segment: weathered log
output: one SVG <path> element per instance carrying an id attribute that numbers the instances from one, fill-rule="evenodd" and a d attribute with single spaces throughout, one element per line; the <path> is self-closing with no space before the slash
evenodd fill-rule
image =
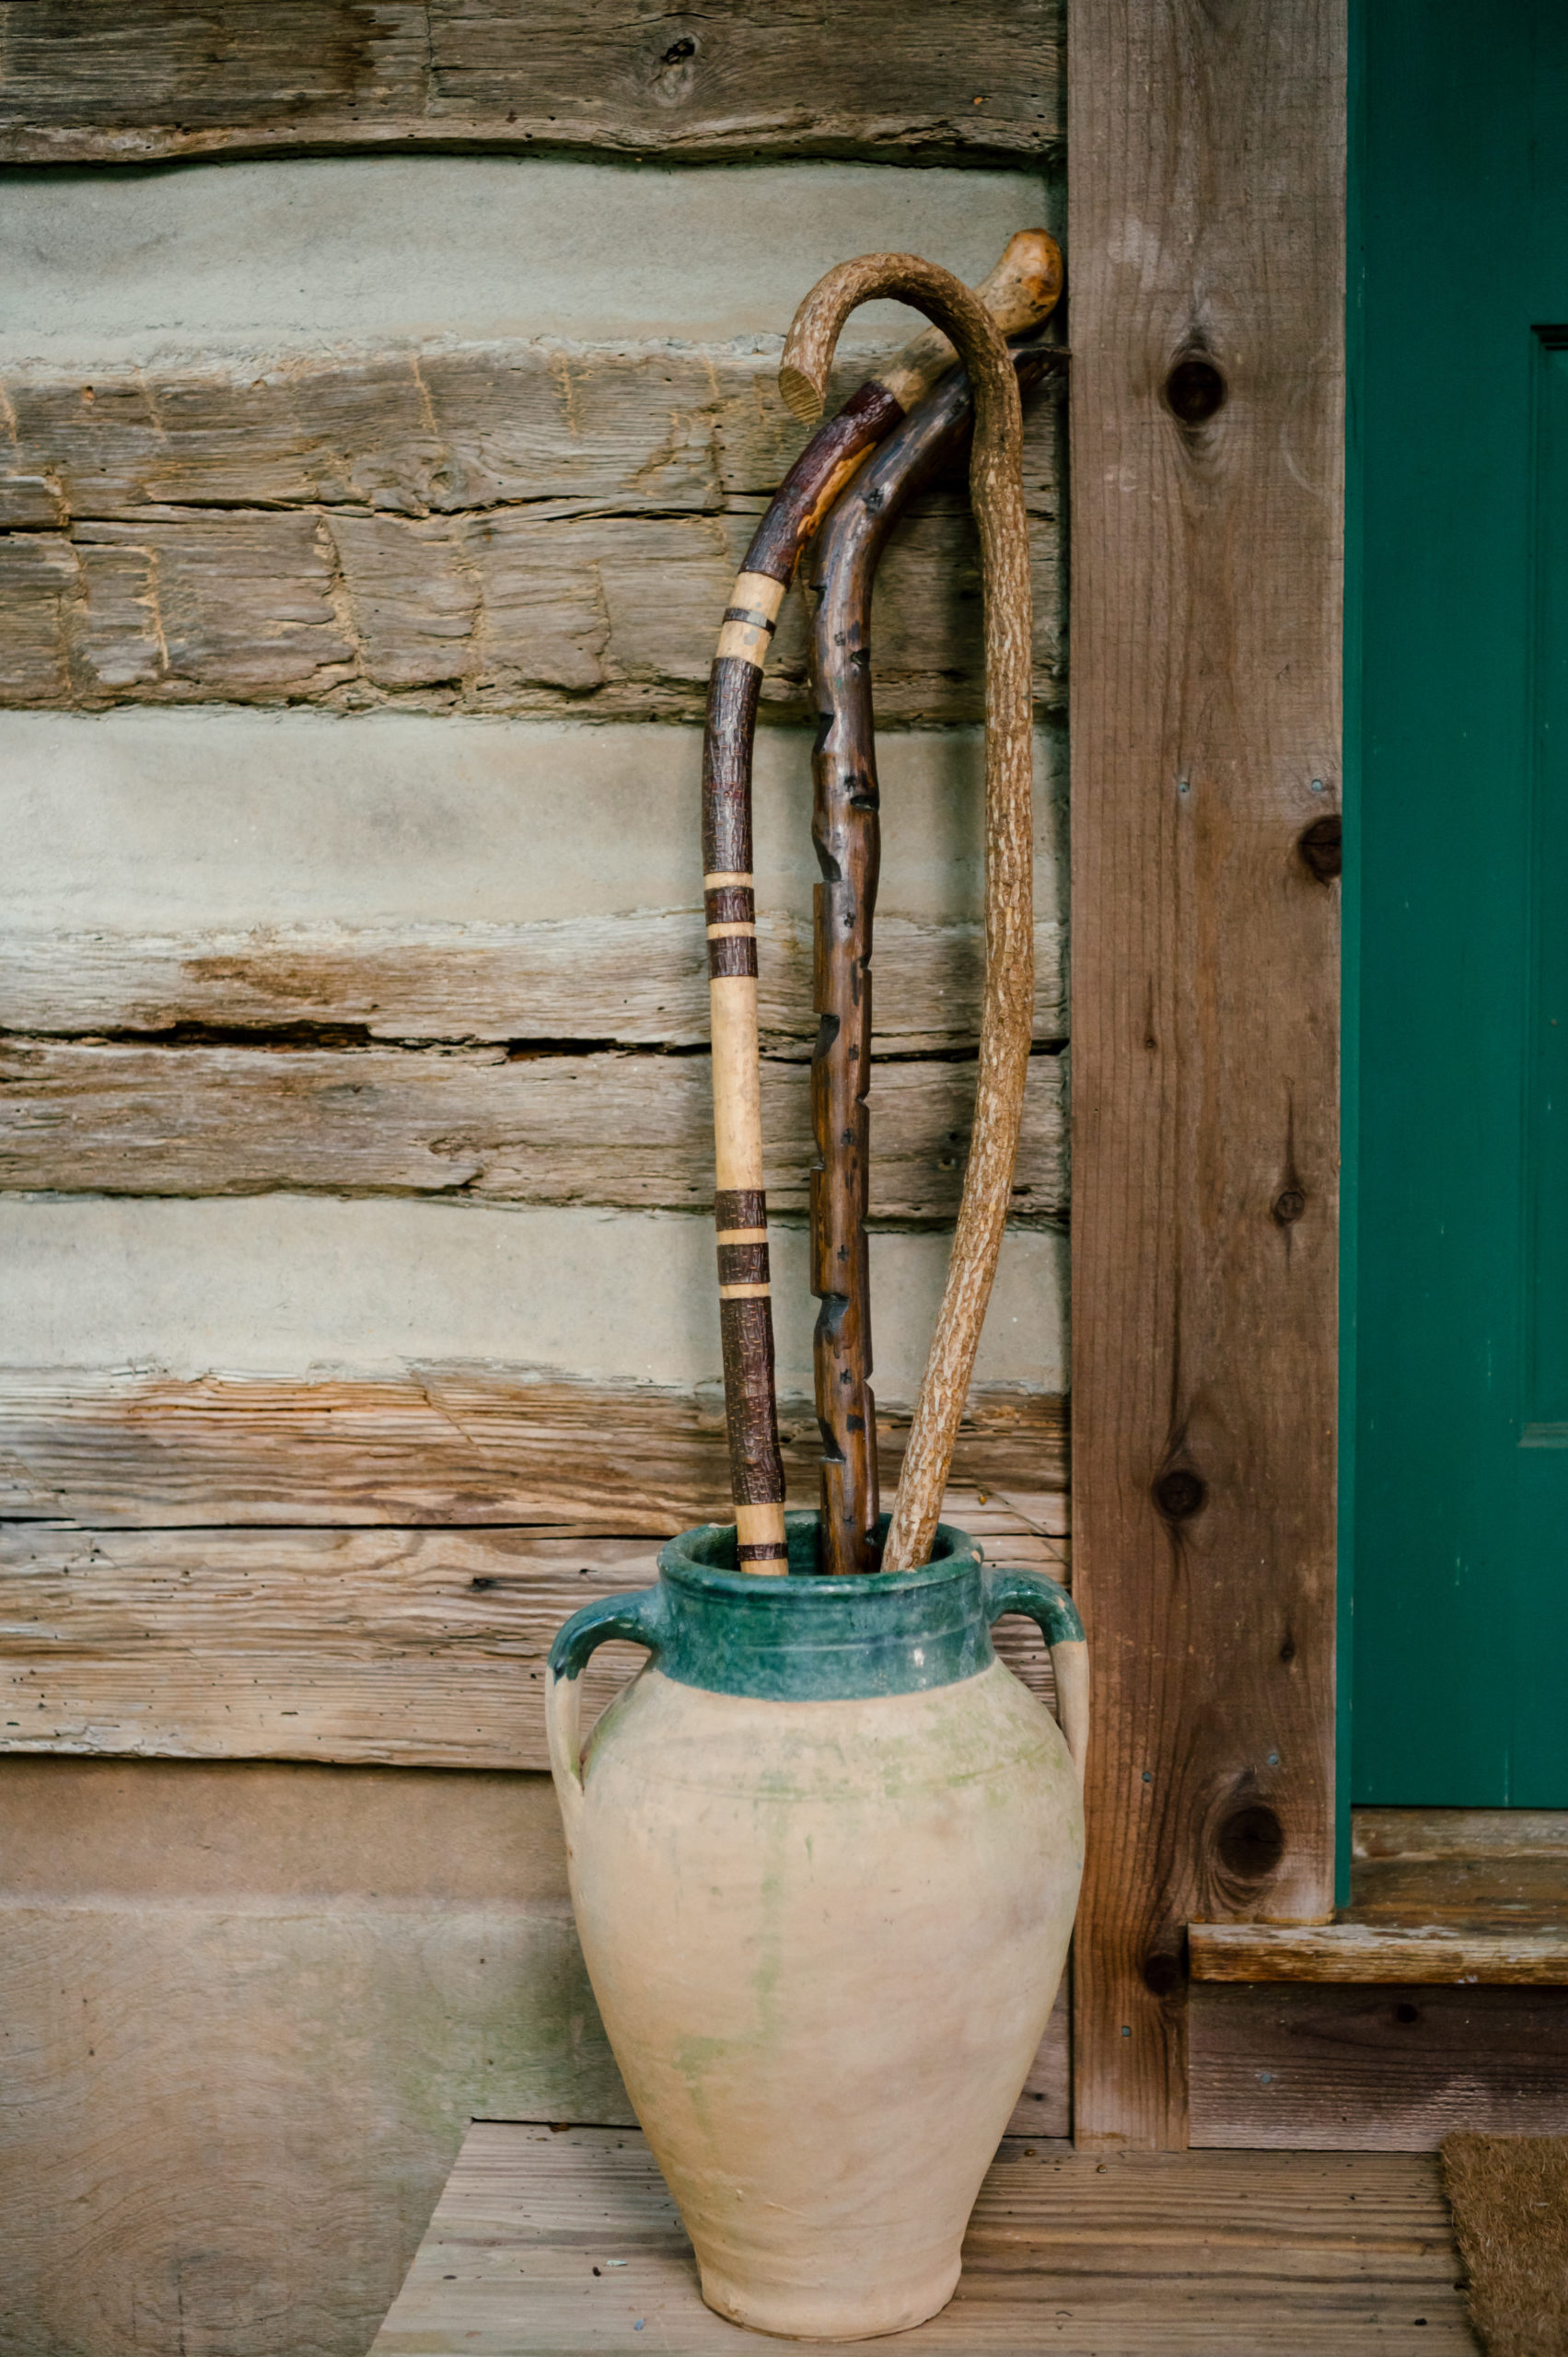
<path id="1" fill-rule="evenodd" d="M 335 510 L 147 509 L 136 521 L 76 521 L 69 530 L 0 534 L 0 705 L 100 710 L 122 704 L 312 704 L 336 712 L 389 708 L 496 714 L 696 718 L 703 709 L 702 648 L 754 519 L 745 512 L 573 517 L 554 521 L 526 504 L 482 514 L 409 518 Z M 981 713 L 972 540 L 960 517 L 936 513 L 912 525 L 908 546 L 894 552 L 882 601 L 880 695 L 882 712 L 897 720 L 970 720 Z M 804 712 L 804 628 L 787 609 L 767 710 L 784 719 Z M 1042 711 L 1061 703 L 1060 649 L 1043 637 L 1039 647 Z M 1035 560 L 1053 577 L 1058 555 L 1054 522 L 1037 521 Z"/>
<path id="2" fill-rule="evenodd" d="M 504 1046 L 403 1048 L 367 1045 L 308 1023 L 298 1039 L 283 1030 L 226 1039 L 98 1042 L 0 1036 L 0 1189 L 127 1195 L 239 1195 L 276 1189 L 459 1196 L 469 1201 L 612 1204 L 640 1209 L 709 1210 L 713 1202 L 710 1070 L 707 1056 L 557 1053 Z M 975 1075 L 974 1061 L 916 1060 L 878 1063 L 875 1074 L 878 1153 L 872 1173 L 872 1212 L 900 1221 L 951 1220 L 958 1206 Z M 1014 1216 L 1030 1224 L 1062 1220 L 1067 1206 L 1061 1059 L 1033 1060 L 1028 1122 L 1014 1194 Z M 807 1065 L 768 1061 L 761 1066 L 767 1185 L 776 1210 L 806 1210 L 813 1148 Z"/>
<path id="3" fill-rule="evenodd" d="M 1003 0 L 956 8 L 941 0 L 877 0 L 803 10 L 646 14 L 598 0 L 552 13 L 524 0 L 396 0 L 369 10 L 351 0 L 225 0 L 199 10 L 180 0 L 6 0 L 0 52 L 0 161 L 131 163 L 158 157 L 396 146 L 571 150 L 647 157 L 864 157 L 932 161 L 1016 157 L 1051 152 L 1060 136 L 1060 9 L 1048 0 Z"/>
<path id="4" fill-rule="evenodd" d="M 104 1368 L 0 1369 L 0 1516 L 80 1527 L 518 1525 L 610 1536 L 665 1536 L 720 1514 L 728 1487 L 722 1399 L 656 1386 L 532 1381 L 492 1365 L 421 1364 L 396 1376 L 302 1379 L 212 1375 L 194 1380 Z M 990 1498 L 1005 1491 L 1035 1527 L 1058 1536 L 1064 1529 L 1065 1404 L 1059 1396 L 999 1387 L 972 1395 L 956 1457 L 956 1478 Z M 815 1490 L 815 1427 L 807 1401 L 785 1402 L 783 1440 L 791 1491 L 803 1501 Z M 909 1419 L 883 1409 L 882 1446 L 897 1458 Z"/>
<path id="5" fill-rule="evenodd" d="M 87 383 L 33 369 L 9 372 L 3 391 L 16 424 L 0 489 L 0 701 L 12 704 L 303 701 L 354 708 L 388 703 L 481 710 L 698 711 L 707 618 L 732 573 L 759 504 L 800 448 L 800 429 L 763 390 L 769 362 L 753 353 L 508 343 L 470 350 L 255 365 L 106 369 Z M 883 619 L 885 712 L 902 717 L 961 716 L 977 711 L 972 540 L 946 493 L 914 528 L 927 539 Z M 1031 446 L 1030 493 L 1039 565 L 1055 580 L 1055 421 L 1046 420 Z M 767 705 L 789 712 L 802 702 L 804 633 L 793 608 L 784 614 Z M 1036 647 L 1043 698 L 1060 701 L 1060 652 L 1048 633 Z"/>
<path id="6" fill-rule="evenodd" d="M 123 935 L 103 927 L 0 930 L 0 1031 L 79 1040 L 84 1035 L 239 1032 L 347 1034 L 365 1043 L 572 1040 L 615 1046 L 700 1047 L 708 1038 L 706 953 L 700 909 L 503 923 L 206 927 Z M 983 958 L 980 926 L 883 917 L 878 929 L 878 992 L 871 1041 L 875 1056 L 947 1055 L 973 1051 L 977 1041 Z M 759 1018 L 765 1058 L 807 1058 L 814 1031 L 809 924 L 790 913 L 759 917 Z M 1051 918 L 1037 924 L 1036 1048 L 1063 1040 L 1063 927 Z"/>
<path id="7" fill-rule="evenodd" d="M 417 519 L 485 515 L 526 505 L 546 525 L 609 513 L 620 517 L 759 512 L 808 437 L 775 396 L 776 354 L 744 344 L 599 343 L 549 338 L 349 352 L 287 351 L 272 355 L 108 361 L 85 375 L 40 362 L 3 370 L 7 434 L 0 467 L 0 526 L 15 530 L 67 529 L 74 520 L 134 522 L 161 513 L 301 510 Z M 1025 476 L 1033 512 L 1054 516 L 1059 490 L 1058 416 L 1042 407 L 1028 423 Z M 846 398 L 859 381 L 865 364 L 835 369 L 834 393 Z M 960 513 L 962 486 L 955 481 L 935 504 Z"/>

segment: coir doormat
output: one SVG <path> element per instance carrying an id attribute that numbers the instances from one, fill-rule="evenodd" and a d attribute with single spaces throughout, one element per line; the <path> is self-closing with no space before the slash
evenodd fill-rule
<path id="1" fill-rule="evenodd" d="M 1568 2138 L 1518 2138 L 1463 2133 L 1448 2136 L 1440 2151 L 1458 2242 L 1469 2278 L 1471 2317 L 1488 2357 L 1568 2357 Z"/>

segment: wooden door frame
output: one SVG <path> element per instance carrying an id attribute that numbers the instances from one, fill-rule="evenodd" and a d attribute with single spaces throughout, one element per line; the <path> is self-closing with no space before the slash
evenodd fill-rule
<path id="1" fill-rule="evenodd" d="M 1074 1568 L 1097 1680 L 1087 1864 L 1075 1966 L 1074 2127 L 1086 2143 L 1168 2149 L 1187 2142 L 1185 1925 L 1191 1920 L 1323 1921 L 1333 1908 L 1338 1113 L 1346 0 L 1199 6 L 1198 0 L 1068 0 L 1071 312 Z"/>

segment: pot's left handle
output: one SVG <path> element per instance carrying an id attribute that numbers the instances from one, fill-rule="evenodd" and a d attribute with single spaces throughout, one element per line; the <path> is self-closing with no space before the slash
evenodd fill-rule
<path id="1" fill-rule="evenodd" d="M 988 1568 L 983 1573 L 985 1607 L 988 1623 L 1011 1611 L 1031 1618 L 1040 1629 L 1049 1648 L 1056 1690 L 1059 1722 L 1082 1789 L 1085 1774 L 1089 1727 L 1089 1673 L 1087 1646 L 1081 1617 L 1065 1591 L 1048 1575 L 1028 1571 Z"/>
<path id="2" fill-rule="evenodd" d="M 646 1646 L 656 1658 L 663 1629 L 663 1598 L 657 1587 L 597 1600 L 574 1614 L 558 1631 L 550 1652 L 547 1675 L 546 1716 L 551 1765 L 563 1812 L 570 1826 L 583 1798 L 580 1719 L 581 1675 L 594 1651 L 605 1642 L 620 1638 Z"/>

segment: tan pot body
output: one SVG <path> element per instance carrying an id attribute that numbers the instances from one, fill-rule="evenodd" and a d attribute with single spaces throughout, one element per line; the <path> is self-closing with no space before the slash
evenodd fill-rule
<path id="1" fill-rule="evenodd" d="M 594 1991 L 630 2095 L 696 2248 L 708 2305 L 743 2325 L 782 2336 L 843 2340 L 894 2332 L 924 2320 L 953 2294 L 968 2215 L 1045 2030 L 1065 1958 L 1081 1877 L 1084 1831 L 1078 1777 L 1056 1722 L 995 1658 L 978 1673 L 927 1690 L 847 1700 L 776 1701 L 681 1685 L 650 1666 L 602 1717 L 578 1782 L 568 1750 L 556 1752 L 574 1906 Z"/>

